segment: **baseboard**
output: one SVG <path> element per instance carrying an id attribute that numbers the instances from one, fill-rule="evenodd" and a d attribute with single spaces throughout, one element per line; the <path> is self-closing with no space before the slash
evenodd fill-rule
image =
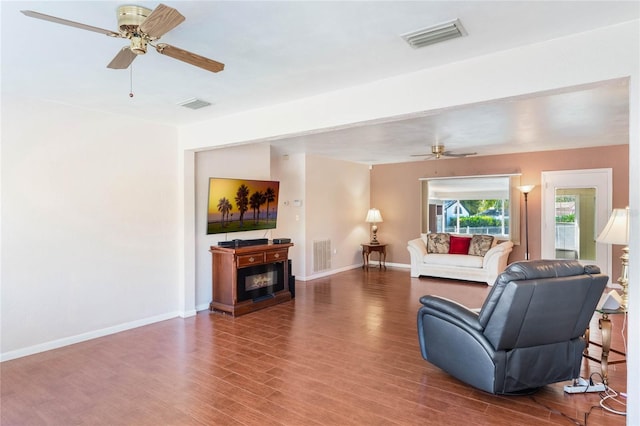
<path id="1" fill-rule="evenodd" d="M 362 265 L 355 264 L 344 267 L 336 269 L 332 269 L 327 271 L 324 271 L 307 276 L 296 275 L 296 281 L 308 281 L 329 276 L 342 272 L 362 267 Z"/>
<path id="2" fill-rule="evenodd" d="M 63 338 L 7 352 L 0 354 L 0 362 L 7 361 L 47 351 L 82 342 L 109 335 L 162 321 L 182 316 L 181 313 L 176 311 L 117 325 L 76 335 Z"/>
<path id="3" fill-rule="evenodd" d="M 386 265 L 387 267 L 391 267 L 403 269 L 410 269 L 412 265 L 408 264 L 394 263 L 388 263 L 387 261 Z"/>
<path id="4" fill-rule="evenodd" d="M 191 317 L 196 315 L 198 310 L 196 306 L 196 309 L 187 311 L 182 311 L 178 314 L 182 318 L 186 318 Z M 208 303 L 206 306 L 208 307 Z"/>
<path id="5" fill-rule="evenodd" d="M 308 281 L 333 275 L 338 273 L 343 272 L 354 269 L 361 268 L 364 266 L 360 263 L 347 266 L 342 268 L 326 271 L 308 276 L 302 276 L 296 275 L 296 281 Z M 392 263 L 387 262 L 386 265 L 388 267 L 392 267 L 404 269 L 410 269 L 410 264 Z M 377 262 L 372 262 L 371 267 L 373 268 L 378 266 Z"/>
<path id="6" fill-rule="evenodd" d="M 196 313 L 199 312 L 207 310 L 211 309 L 210 308 L 210 304 L 208 303 L 203 303 L 205 304 L 197 305 L 195 308 Z"/>

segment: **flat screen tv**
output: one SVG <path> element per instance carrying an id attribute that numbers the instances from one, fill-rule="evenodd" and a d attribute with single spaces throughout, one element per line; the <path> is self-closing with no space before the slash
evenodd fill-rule
<path id="1" fill-rule="evenodd" d="M 209 178 L 209 186 L 207 220 L 207 234 L 213 234 L 257 230 L 264 230 L 276 228 L 279 186 L 279 181 L 253 180 L 225 178 Z"/>

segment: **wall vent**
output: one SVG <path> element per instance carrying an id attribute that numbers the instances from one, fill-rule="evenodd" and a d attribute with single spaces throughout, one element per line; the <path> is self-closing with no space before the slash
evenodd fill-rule
<path id="1" fill-rule="evenodd" d="M 455 20 L 447 22 L 430 27 L 422 29 L 401 35 L 402 38 L 413 48 L 419 48 L 467 35 L 466 31 L 459 20 L 455 18 Z"/>
<path id="2" fill-rule="evenodd" d="M 192 98 L 179 103 L 178 105 L 191 109 L 198 109 L 209 106 L 212 104 L 208 102 L 200 99 Z"/>
<path id="3" fill-rule="evenodd" d="M 318 272 L 327 270 L 331 269 L 331 240 L 327 239 L 328 240 L 319 240 L 313 242 L 313 271 Z"/>

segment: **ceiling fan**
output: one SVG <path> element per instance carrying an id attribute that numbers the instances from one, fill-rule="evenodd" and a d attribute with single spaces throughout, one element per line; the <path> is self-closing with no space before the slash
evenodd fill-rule
<path id="1" fill-rule="evenodd" d="M 445 150 L 445 146 L 437 143 L 431 146 L 431 154 L 415 154 L 410 156 L 415 157 L 424 157 L 440 159 L 442 157 L 461 158 L 477 154 L 476 152 L 460 153 L 457 154 L 450 151 Z"/>
<path id="2" fill-rule="evenodd" d="M 162 54 L 215 73 L 224 70 L 224 64 L 165 43 L 153 44 L 162 36 L 182 23 L 186 18 L 175 9 L 161 4 L 153 10 L 144 7 L 132 5 L 123 5 L 118 7 L 117 12 L 118 25 L 119 31 L 117 32 L 96 27 L 52 16 L 29 10 L 20 11 L 26 16 L 104 34 L 111 37 L 129 39 L 131 45 L 122 48 L 106 67 L 114 69 L 125 69 L 129 67 L 137 56 L 145 54 L 147 50 L 147 45 L 154 47 L 158 53 Z"/>

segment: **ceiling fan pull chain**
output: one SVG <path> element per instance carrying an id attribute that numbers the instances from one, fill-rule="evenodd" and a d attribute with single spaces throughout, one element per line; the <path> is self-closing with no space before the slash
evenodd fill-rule
<path id="1" fill-rule="evenodd" d="M 130 68 L 130 90 L 129 97 L 132 98 L 134 97 L 133 88 L 133 80 L 132 82 L 133 76 L 132 78 L 133 70 L 133 64 L 131 64 L 129 68 Z"/>

